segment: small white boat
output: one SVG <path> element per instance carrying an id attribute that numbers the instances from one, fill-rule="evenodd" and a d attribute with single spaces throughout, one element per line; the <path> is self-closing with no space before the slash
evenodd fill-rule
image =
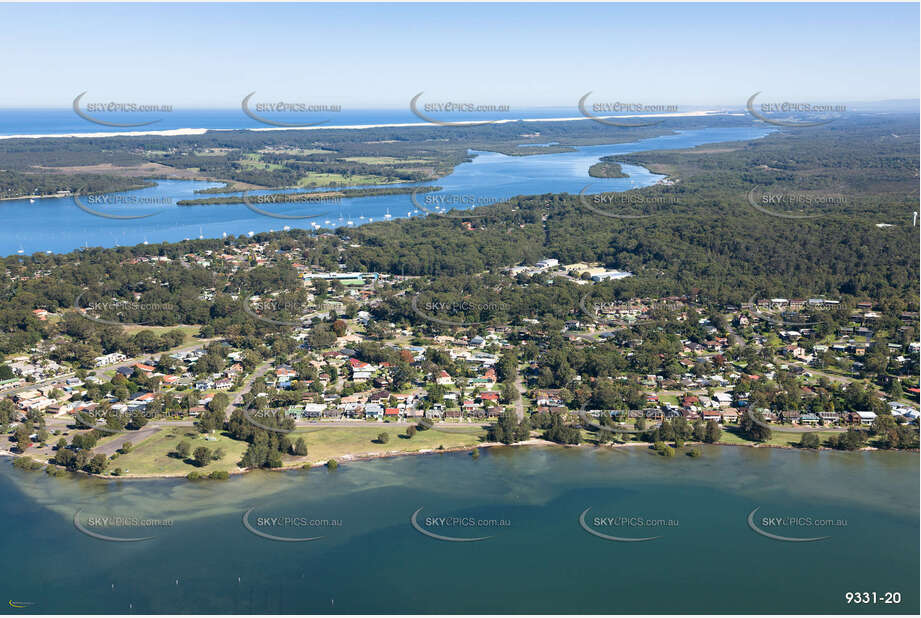
<path id="1" fill-rule="evenodd" d="M 388 208 L 386 213 L 384 216 L 385 219 L 389 219 L 393 217 L 392 216 Z"/>
<path id="2" fill-rule="evenodd" d="M 30 204 L 36 203 L 35 202 L 36 200 L 35 199 L 31 199 L 30 197 Z"/>
<path id="3" fill-rule="evenodd" d="M 198 238 L 201 239 L 205 238 L 203 236 L 202 229 L 200 226 L 200 233 Z"/>
<path id="4" fill-rule="evenodd" d="M 347 221 L 347 225 L 352 226 L 350 225 L 354 225 L 354 224 L 352 220 L 348 220 L 350 221 Z"/>
<path id="5" fill-rule="evenodd" d="M 253 231 L 248 231 L 247 234 L 249 237 L 253 237 L 255 234 L 255 232 Z"/>

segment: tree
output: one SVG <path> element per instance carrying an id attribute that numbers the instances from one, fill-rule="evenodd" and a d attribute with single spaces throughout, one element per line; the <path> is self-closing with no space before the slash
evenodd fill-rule
<path id="1" fill-rule="evenodd" d="M 704 441 L 708 443 L 714 443 L 719 441 L 721 436 L 721 429 L 715 420 L 708 420 L 705 427 L 704 436 Z"/>
<path id="2" fill-rule="evenodd" d="M 819 436 L 815 433 L 811 432 L 807 432 L 802 435 L 799 444 L 799 448 L 814 449 L 818 449 L 820 445 Z"/>
<path id="3" fill-rule="evenodd" d="M 204 433 L 211 432 L 222 427 L 225 419 L 225 413 L 223 408 L 207 409 L 199 418 L 198 423 L 199 430 Z"/>
<path id="4" fill-rule="evenodd" d="M 297 456 L 305 456 L 308 454 L 308 450 L 306 442 L 303 437 L 299 437 L 295 442 L 293 450 L 293 454 Z"/>
<path id="5" fill-rule="evenodd" d="M 132 415 L 128 424 L 132 430 L 137 430 L 142 428 L 146 425 L 148 421 L 147 416 L 144 411 L 136 410 Z M 150 407 L 148 404 L 148 410 Z"/>
<path id="6" fill-rule="evenodd" d="M 383 432 L 377 435 L 377 442 L 380 444 L 386 444 L 389 440 L 389 435 L 387 432 Z"/>
<path id="7" fill-rule="evenodd" d="M 832 435 L 826 439 L 826 445 L 832 448 L 849 451 L 856 450 L 866 445 L 868 433 L 853 428 L 842 434 Z"/>
<path id="8" fill-rule="evenodd" d="M 694 424 L 693 429 L 693 434 L 694 440 L 702 442 L 706 440 L 706 426 L 701 420 L 697 420 Z"/>
<path id="9" fill-rule="evenodd" d="M 416 427 L 412 425 L 410 425 L 406 430 L 406 434 L 409 439 L 413 438 L 414 436 L 417 432 Z"/>
<path id="10" fill-rule="evenodd" d="M 220 413 L 220 417 L 223 419 L 226 409 L 230 402 L 229 396 L 224 392 L 217 392 L 207 406 L 208 410 Z"/>
<path id="11" fill-rule="evenodd" d="M 896 427 L 896 422 L 891 414 L 879 414 L 874 420 L 871 426 L 872 431 L 874 435 L 884 435 L 888 434 L 889 430 Z"/>
<path id="12" fill-rule="evenodd" d="M 177 444 L 176 449 L 176 453 L 183 459 L 188 458 L 191 453 L 191 446 L 190 442 L 184 440 Z"/>
<path id="13" fill-rule="evenodd" d="M 887 392 L 888 396 L 894 401 L 897 401 L 903 397 L 903 389 L 900 380 L 897 378 L 891 378 L 889 386 Z"/>
<path id="14" fill-rule="evenodd" d="M 772 433 L 771 429 L 766 424 L 760 412 L 756 411 L 749 407 L 742 415 L 740 423 L 740 434 L 745 438 L 754 441 L 763 442 L 771 439 Z"/>
<path id="15" fill-rule="evenodd" d="M 120 450 L 122 454 L 126 454 L 130 452 L 133 448 L 133 444 L 131 441 L 127 441 L 122 444 Z"/>
<path id="16" fill-rule="evenodd" d="M 105 469 L 108 463 L 106 456 L 101 454 L 96 454 L 86 463 L 84 467 L 87 472 L 94 474 L 101 474 Z"/>
<path id="17" fill-rule="evenodd" d="M 492 441 L 501 442 L 505 444 L 510 444 L 528 439 L 530 432 L 530 426 L 527 419 L 523 419 L 519 422 L 516 415 L 513 411 L 507 410 L 501 413 L 496 423 L 491 426 L 488 431 L 488 438 Z"/>
<path id="18" fill-rule="evenodd" d="M 17 408 L 12 399 L 9 398 L 0 399 L 0 425 L 5 426 L 10 424 L 13 420 L 17 412 Z"/>
<path id="19" fill-rule="evenodd" d="M 581 428 L 563 424 L 561 417 L 557 414 L 552 414 L 550 426 L 544 433 L 543 437 L 548 440 L 563 444 L 571 444 L 575 445 L 581 443 Z"/>
<path id="20" fill-rule="evenodd" d="M 31 435 L 31 427 L 27 424 L 21 424 L 16 429 L 14 433 L 15 440 L 20 451 L 23 452 L 31 445 L 30 433 Z"/>
<path id="21" fill-rule="evenodd" d="M 511 382 L 504 382 L 501 387 L 501 394 L 504 400 L 509 403 L 513 403 L 520 398 L 520 394 L 516 386 Z"/>
<path id="22" fill-rule="evenodd" d="M 203 467 L 211 462 L 212 456 L 211 450 L 205 446 L 198 446 L 194 451 L 193 457 L 196 463 L 199 467 Z"/>

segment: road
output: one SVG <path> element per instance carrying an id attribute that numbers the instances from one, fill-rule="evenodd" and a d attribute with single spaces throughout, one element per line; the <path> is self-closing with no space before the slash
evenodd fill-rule
<path id="1" fill-rule="evenodd" d="M 109 441 L 104 444 L 98 446 L 93 449 L 94 453 L 106 455 L 108 457 L 112 455 L 125 444 L 124 443 L 129 441 L 136 445 L 147 438 L 155 434 L 160 428 L 160 426 L 150 424 L 137 431 L 127 432 L 119 434 Z"/>
<path id="2" fill-rule="evenodd" d="M 227 419 L 229 415 L 234 407 L 242 404 L 244 395 L 250 391 L 255 380 L 260 377 L 264 376 L 272 366 L 272 361 L 265 361 L 257 367 L 244 384 L 232 401 L 226 412 Z"/>
<path id="3" fill-rule="evenodd" d="M 519 422 L 523 421 L 524 415 L 524 401 L 523 401 L 525 390 L 523 382 L 523 376 L 519 367 L 514 384 L 519 393 L 519 397 L 514 403 L 514 408 L 516 416 Z"/>

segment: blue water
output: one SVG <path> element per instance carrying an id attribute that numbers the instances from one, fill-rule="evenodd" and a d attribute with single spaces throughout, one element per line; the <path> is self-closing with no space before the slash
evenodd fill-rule
<path id="1" fill-rule="evenodd" d="M 131 113 L 87 112 L 84 104 L 80 109 L 92 117 L 107 122 L 130 124 L 153 121 L 158 122 L 145 126 L 120 128 L 96 124 L 77 115 L 72 108 L 50 109 L 0 109 L 0 136 L 29 135 L 47 135 L 149 131 L 158 131 L 185 128 L 200 128 L 216 130 L 233 130 L 277 127 L 262 123 L 245 114 L 241 108 L 212 110 L 202 109 L 175 109 L 170 112 Z M 328 126 L 349 125 L 423 123 L 422 119 L 412 113 L 408 107 L 376 110 L 344 108 L 338 112 L 281 113 L 256 111 L 255 103 L 269 101 L 256 95 L 248 108 L 257 115 L 272 121 L 291 123 L 313 123 L 325 121 Z M 513 109 L 508 112 L 470 113 L 425 113 L 420 99 L 419 110 L 438 121 L 451 122 L 513 119 L 558 118 L 581 117 L 578 107 Z M 98 103 L 102 101 L 88 93 L 81 102 Z M 165 100 L 156 104 L 169 104 Z"/>
<path id="2" fill-rule="evenodd" d="M 0 573 L 8 599 L 35 603 L 18 613 L 129 613 L 454 614 L 458 613 L 539 614 L 918 614 L 918 457 L 909 453 L 859 452 L 818 452 L 738 447 L 704 447 L 700 458 L 664 458 L 638 446 L 614 449 L 514 448 L 483 449 L 478 459 L 464 453 L 397 458 L 343 464 L 337 471 L 256 472 L 227 481 L 191 482 L 184 480 L 106 481 L 19 471 L 0 459 L 0 524 L 6 533 Z M 86 526 L 91 517 L 171 519 L 173 526 L 150 529 L 131 526 L 95 528 L 114 537 L 153 536 L 144 542 L 104 542 L 77 532 L 72 522 L 76 511 Z M 756 534 L 745 521 L 756 507 L 760 517 L 788 517 L 841 520 L 843 527 L 770 527 L 772 533 L 794 537 L 829 536 L 820 542 L 781 542 Z M 846 603 L 846 592 L 900 592 L 901 604 L 855 605 Z M 265 527 L 256 517 L 294 517 L 341 521 L 341 526 Z M 594 516 L 671 520 L 675 526 L 595 526 Z M 314 542 L 277 542 L 258 537 L 244 529 L 241 515 L 252 507 L 252 524 L 266 533 L 296 538 L 323 536 Z M 588 508 L 590 525 L 600 532 L 625 537 L 659 536 L 650 542 L 612 542 L 585 532 L 577 519 Z M 452 537 L 492 537 L 480 542 L 443 542 L 418 533 L 409 519 L 419 508 L 422 528 Z M 428 517 L 468 517 L 475 526 L 433 527 Z M 322 431 L 306 435 L 310 450 L 324 440 Z M 507 526 L 478 524 L 503 519 Z"/>
<path id="3" fill-rule="evenodd" d="M 337 227 L 384 220 L 388 212 L 392 218 L 428 215 L 415 206 L 409 194 L 343 199 L 339 204 L 310 204 L 258 205 L 264 210 L 287 215 L 321 215 L 311 220 L 284 220 L 255 213 L 242 204 L 177 207 L 175 201 L 211 196 L 195 194 L 195 190 L 221 185 L 215 183 L 196 181 L 160 180 L 156 187 L 109 196 L 129 196 L 143 201 L 153 198 L 165 199 L 169 205 L 91 205 L 95 210 L 118 215 L 158 214 L 141 220 L 113 220 L 94 216 L 78 208 L 72 198 L 54 198 L 0 201 L 0 216 L 5 224 L 0 231 L 0 255 L 42 252 L 64 253 L 86 246 L 128 246 L 144 243 L 174 242 L 187 238 L 211 238 L 290 228 Z M 767 135 L 771 130 L 762 128 L 722 128 L 692 130 L 630 143 L 581 147 L 572 152 L 523 156 L 510 156 L 489 152 L 477 152 L 472 162 L 460 164 L 449 176 L 423 185 L 444 187 L 436 196 L 450 203 L 492 203 L 520 195 L 538 195 L 548 193 L 578 193 L 589 184 L 586 194 L 627 190 L 653 185 L 663 177 L 637 165 L 622 165 L 629 178 L 601 179 L 589 177 L 588 168 L 603 156 L 663 149 L 688 148 L 703 144 L 754 139 Z M 429 211 L 435 207 L 423 201 L 433 199 L 421 193 L 417 198 Z"/>

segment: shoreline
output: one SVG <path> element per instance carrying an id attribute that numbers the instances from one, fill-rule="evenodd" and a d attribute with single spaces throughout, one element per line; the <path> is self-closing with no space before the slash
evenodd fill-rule
<path id="1" fill-rule="evenodd" d="M 639 442 L 599 445 L 586 442 L 576 445 L 561 444 L 536 437 L 513 444 L 504 444 L 500 442 L 485 442 L 471 446 L 461 446 L 442 449 L 424 449 L 416 451 L 391 451 L 353 455 L 349 454 L 331 458 L 339 464 L 407 456 L 417 456 L 464 452 L 471 452 L 475 449 L 503 447 L 546 447 L 553 446 L 567 448 L 609 448 L 613 449 L 639 446 L 650 448 L 654 443 Z M 792 446 L 753 443 L 749 444 L 741 444 L 718 441 L 710 444 L 699 442 L 685 442 L 685 447 L 706 445 L 724 447 L 763 448 L 787 450 L 820 452 L 824 451 L 839 452 L 838 449 L 821 446 L 815 449 L 802 449 Z M 288 472 L 298 470 L 319 468 L 327 466 L 327 461 L 321 462 L 303 462 L 293 463 L 274 468 L 250 468 L 227 471 L 230 476 L 241 475 L 260 470 L 268 472 Z M 81 471 L 75 473 L 108 481 L 164 479 L 187 479 L 187 474 L 146 474 L 113 476 L 109 474 L 93 474 Z M 28 457 L 45 468 L 52 468 L 62 472 L 73 472 L 54 464 L 35 460 L 27 454 L 19 454 L 5 449 L 0 451 L 0 456 L 9 457 L 13 459 Z M 841 452 L 883 452 L 887 450 L 866 446 L 854 451 Z M 921 449 L 888 449 L 894 452 L 901 452 L 918 454 Z M 206 475 L 196 480 L 211 481 Z"/>
<path id="2" fill-rule="evenodd" d="M 184 136 L 202 135 L 210 131 L 220 132 L 239 131 L 299 131 L 322 130 L 362 130 L 384 128 L 438 127 L 439 125 L 421 121 L 420 122 L 317 126 L 303 127 L 266 127 L 226 129 L 218 128 L 183 128 L 166 130 L 82 133 L 0 135 L 0 140 L 19 139 L 101 138 L 105 137 Z M 709 116 L 730 115 L 731 112 L 712 110 L 653 114 L 641 114 L 594 117 L 599 119 L 700 117 Z M 492 124 L 504 124 L 518 122 L 563 122 L 593 120 L 583 116 L 551 118 L 525 118 L 503 119 L 488 122 Z M 485 121 L 460 121 L 452 126 L 480 125 Z"/>

